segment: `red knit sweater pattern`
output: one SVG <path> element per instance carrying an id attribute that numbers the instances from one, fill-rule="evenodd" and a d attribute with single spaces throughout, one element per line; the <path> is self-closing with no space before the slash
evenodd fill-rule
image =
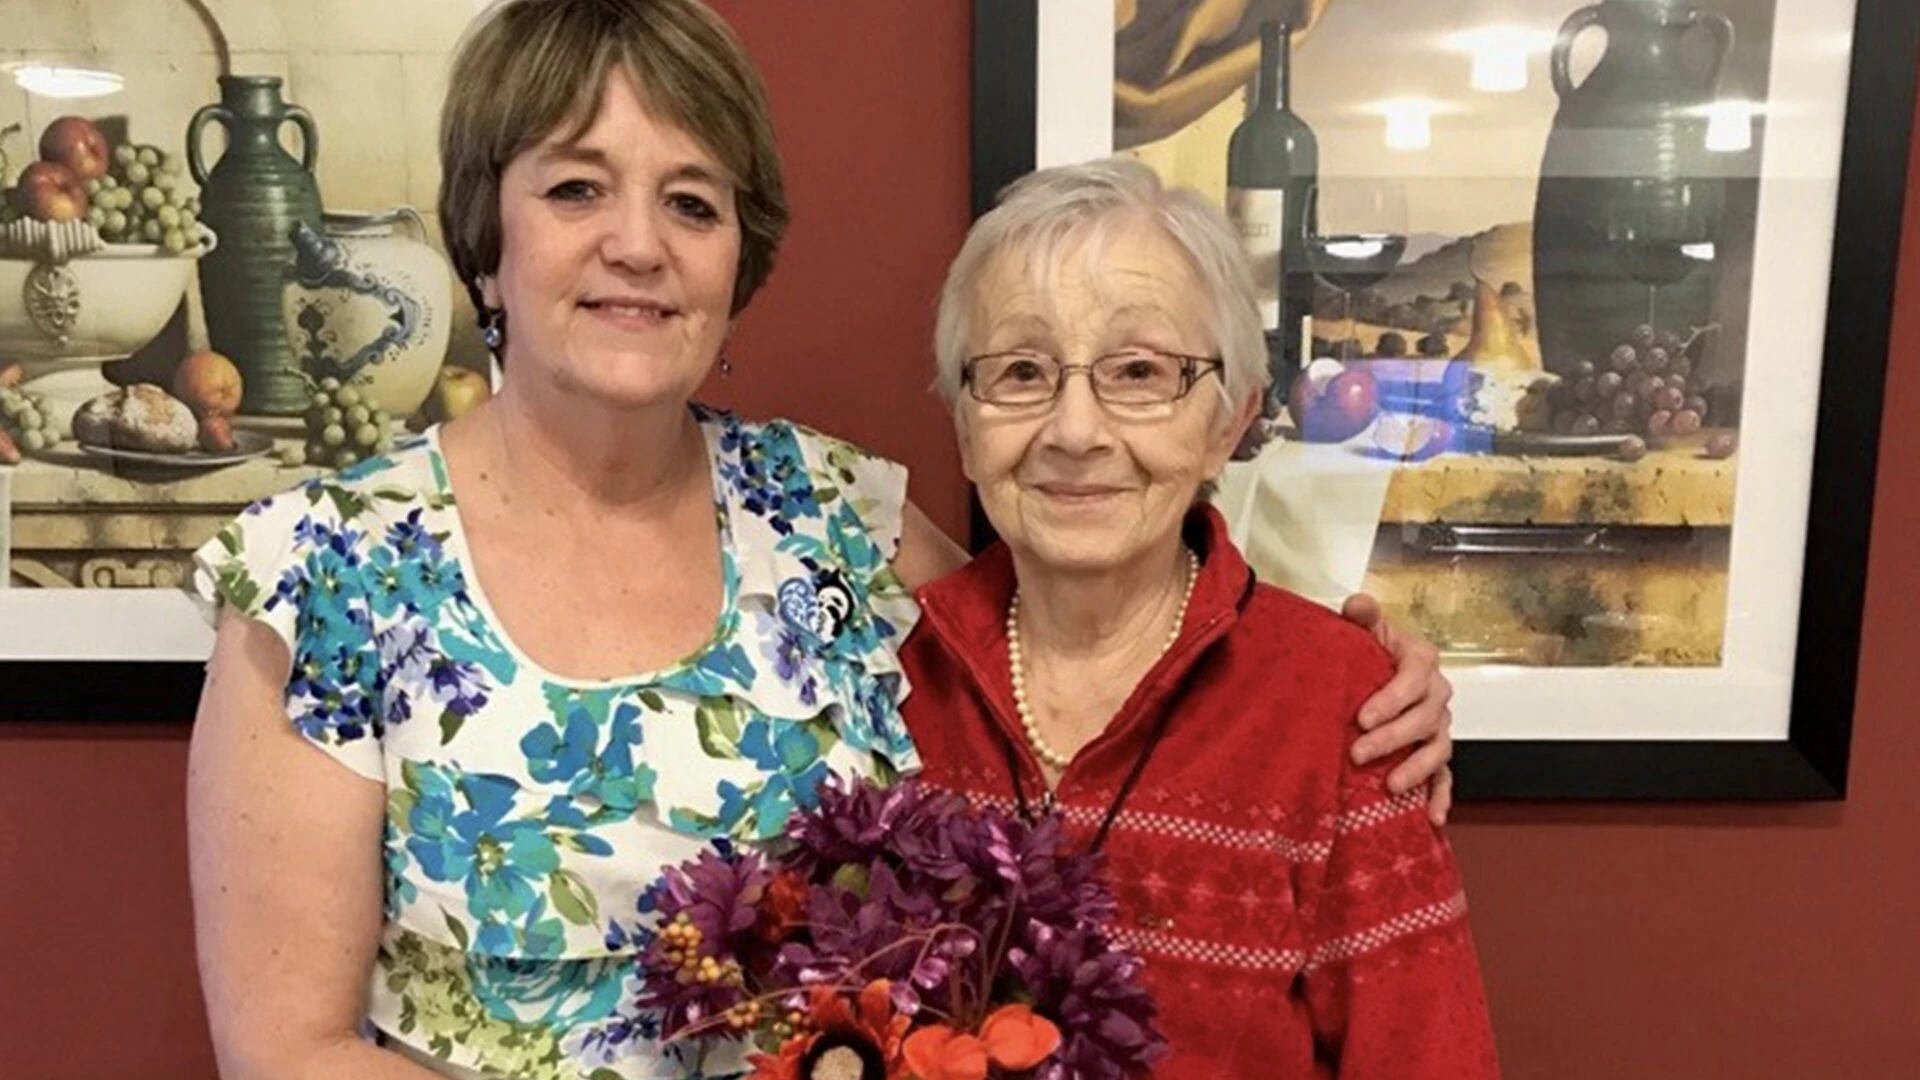
<path id="1" fill-rule="evenodd" d="M 1460 878 L 1444 836 L 1425 818 L 1425 792 L 1389 795 L 1385 778 L 1402 756 L 1360 767 L 1350 763 L 1358 707 L 1393 674 L 1389 656 L 1365 632 L 1295 595 L 1255 582 L 1216 512 L 1204 507 L 1188 521 L 1189 542 L 1204 560 L 1178 640 L 1142 680 L 1104 732 L 1075 756 L 1052 796 L 1078 841 L 1089 844 L 1140 760 L 1145 760 L 1102 846 L 1119 907 L 1114 937 L 1143 958 L 1171 1052 L 1154 1074 L 1164 1078 L 1497 1078 L 1493 1041 Z M 913 689 L 902 711 L 925 760 L 925 782 L 1001 808 L 1040 804 L 1046 784 L 1015 716 L 1004 619 L 1014 586 L 1011 556 L 998 546 L 965 569 L 919 591 L 924 620 L 901 654 Z"/>

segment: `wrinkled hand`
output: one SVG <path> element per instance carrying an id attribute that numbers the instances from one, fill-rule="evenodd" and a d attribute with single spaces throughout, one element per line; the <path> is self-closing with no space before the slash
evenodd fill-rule
<path id="1" fill-rule="evenodd" d="M 1353 746 L 1355 764 L 1364 764 L 1416 743 L 1419 747 L 1389 776 L 1389 790 L 1400 794 L 1431 780 L 1428 809 L 1435 826 L 1444 824 L 1451 808 L 1453 777 L 1448 764 L 1452 755 L 1452 716 L 1449 704 L 1454 689 L 1439 669 L 1437 648 L 1419 636 L 1397 629 L 1385 619 L 1378 601 L 1365 593 L 1349 597 L 1341 609 L 1344 618 L 1371 632 L 1393 657 L 1397 668 L 1395 676 L 1361 706 L 1359 725 L 1366 733 Z"/>

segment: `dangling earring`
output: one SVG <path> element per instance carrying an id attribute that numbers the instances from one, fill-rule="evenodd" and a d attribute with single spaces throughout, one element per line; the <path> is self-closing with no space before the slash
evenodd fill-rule
<path id="1" fill-rule="evenodd" d="M 733 371 L 733 365 L 729 354 L 723 351 L 719 361 L 719 372 L 723 378 L 730 377 Z"/>
<path id="2" fill-rule="evenodd" d="M 497 354 L 504 344 L 505 335 L 504 328 L 504 310 L 497 308 L 488 308 L 483 311 L 481 336 L 484 344 L 490 351 Z"/>

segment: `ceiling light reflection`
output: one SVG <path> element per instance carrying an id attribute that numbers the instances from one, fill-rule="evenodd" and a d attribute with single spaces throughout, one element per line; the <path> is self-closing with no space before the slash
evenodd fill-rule
<path id="1" fill-rule="evenodd" d="M 1432 144 L 1432 117 L 1443 108 L 1440 103 L 1425 98 L 1402 98 L 1380 102 L 1369 110 L 1385 118 L 1385 145 L 1390 149 L 1406 151 L 1425 149 Z"/>
<path id="2" fill-rule="evenodd" d="M 49 98 L 70 99 L 92 98 L 116 93 L 124 88 L 124 78 L 117 73 L 95 69 L 31 63 L 13 65 L 10 70 L 16 84 L 28 92 Z"/>
<path id="3" fill-rule="evenodd" d="M 1447 48 L 1471 55 L 1470 86 L 1479 92 L 1507 93 L 1525 90 L 1529 80 L 1529 64 L 1532 57 L 1546 52 L 1553 46 L 1553 35 L 1513 25 L 1493 25 L 1460 32 L 1449 36 L 1445 43 Z"/>
<path id="4" fill-rule="evenodd" d="M 1753 103 L 1741 100 L 1723 100 L 1711 103 L 1701 108 L 1708 120 L 1705 141 L 1706 150 L 1722 153 L 1736 153 L 1749 150 L 1753 143 L 1754 114 L 1759 110 Z"/>

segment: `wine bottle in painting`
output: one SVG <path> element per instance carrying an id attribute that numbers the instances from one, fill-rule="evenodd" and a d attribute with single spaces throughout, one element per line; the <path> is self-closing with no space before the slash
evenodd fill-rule
<path id="1" fill-rule="evenodd" d="M 1312 206 L 1318 171 L 1318 145 L 1313 130 L 1290 106 L 1290 21 L 1274 20 L 1261 25 L 1261 54 L 1254 104 L 1229 138 L 1226 207 L 1254 264 L 1276 396 L 1283 400 L 1293 375 L 1303 367 L 1312 335 L 1306 324 L 1312 308 L 1312 270 L 1304 243 L 1312 225 Z"/>

